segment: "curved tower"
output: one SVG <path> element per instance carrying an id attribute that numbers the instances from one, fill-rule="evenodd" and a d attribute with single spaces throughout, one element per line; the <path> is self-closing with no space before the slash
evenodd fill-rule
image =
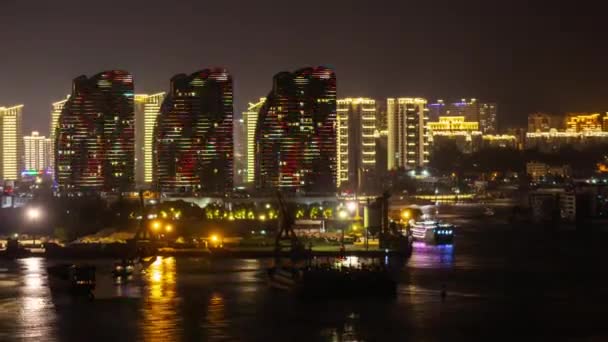
<path id="1" fill-rule="evenodd" d="M 192 193 L 221 193 L 232 190 L 233 182 L 233 102 L 232 79 L 227 70 L 222 68 L 200 70 L 190 75 L 180 74 L 172 77 L 170 91 L 163 103 L 155 128 L 155 178 L 159 190 L 169 192 Z"/>
<path id="2" fill-rule="evenodd" d="M 134 124 L 133 79 L 131 74 L 125 71 L 113 70 L 100 73 L 90 78 L 83 76 L 74 79 L 72 94 L 65 104 L 58 121 L 55 139 L 56 148 L 55 155 L 55 176 L 61 190 L 68 191 L 86 192 L 93 191 L 106 191 L 111 192 L 132 190 L 134 179 Z"/>
<path id="3" fill-rule="evenodd" d="M 256 130 L 256 148 L 255 179 L 257 188 L 269 190 L 278 188 L 285 190 L 326 193 L 335 191 L 336 185 L 337 156 L 336 131 L 336 79 L 334 71 L 325 67 L 302 68 L 292 73 L 282 72 L 274 76 L 272 89 L 259 113 Z"/>

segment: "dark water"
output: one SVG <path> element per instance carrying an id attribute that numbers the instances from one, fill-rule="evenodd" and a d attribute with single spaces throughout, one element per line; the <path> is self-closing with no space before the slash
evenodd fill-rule
<path id="1" fill-rule="evenodd" d="M 403 268 L 397 298 L 381 300 L 374 299 L 323 301 L 304 301 L 266 287 L 263 276 L 264 260 L 210 260 L 191 258 L 161 258 L 141 278 L 127 285 L 116 286 L 109 277 L 112 261 L 98 261 L 98 280 L 97 299 L 91 303 L 51 294 L 45 269 L 48 263 L 45 259 L 34 258 L 0 262 L 0 341 L 26 340 L 43 341 L 131 341 L 135 340 L 158 341 L 379 341 L 532 340 L 608 341 L 606 276 L 599 260 L 607 255 L 600 240 L 594 239 L 582 250 L 574 233 L 549 234 L 528 228 L 508 225 L 498 219 L 479 221 L 452 217 L 459 226 L 455 245 L 441 247 L 416 244 L 414 254 Z M 444 301 L 440 294 L 443 283 L 448 291 Z"/>

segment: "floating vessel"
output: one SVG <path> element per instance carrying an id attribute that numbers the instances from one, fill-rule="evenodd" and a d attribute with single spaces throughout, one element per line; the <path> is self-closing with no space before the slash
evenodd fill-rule
<path id="1" fill-rule="evenodd" d="M 429 220 L 425 221 L 420 221 L 413 224 L 411 229 L 414 240 L 423 241 L 427 243 L 440 244 L 448 244 L 453 242 L 454 232 L 454 227 L 452 224 Z"/>
<path id="2" fill-rule="evenodd" d="M 329 298 L 373 296 L 393 296 L 396 292 L 397 284 L 390 273 L 388 267 L 382 266 L 356 267 L 332 265 L 328 264 L 322 265 L 311 265 L 312 254 L 311 250 L 306 251 L 292 228 L 293 221 L 286 209 L 282 198 L 279 193 L 280 216 L 278 233 L 275 242 L 275 254 L 274 265 L 267 270 L 268 282 L 270 287 L 277 289 L 290 291 L 306 297 Z M 288 258 L 282 257 L 289 254 Z"/>
<path id="3" fill-rule="evenodd" d="M 95 289 L 96 283 L 96 269 L 94 266 L 86 265 L 62 264 L 61 265 L 51 266 L 47 268 L 47 270 L 49 277 L 49 284 L 52 292 L 63 292 L 77 296 L 86 296 L 93 300 L 94 296 L 93 291 Z"/>

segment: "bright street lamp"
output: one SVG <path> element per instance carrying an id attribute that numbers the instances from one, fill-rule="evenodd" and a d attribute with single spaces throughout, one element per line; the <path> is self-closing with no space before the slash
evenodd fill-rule
<path id="1" fill-rule="evenodd" d="M 29 208 L 27 211 L 27 216 L 30 220 L 35 221 L 41 216 L 41 213 L 39 209 L 37 208 Z"/>
<path id="2" fill-rule="evenodd" d="M 37 224 L 38 219 L 41 217 L 41 213 L 40 209 L 35 207 L 32 207 L 27 209 L 26 214 L 29 220 L 32 221 L 33 224 Z M 33 240 L 32 242 L 35 247 L 35 234 L 32 234 Z"/>

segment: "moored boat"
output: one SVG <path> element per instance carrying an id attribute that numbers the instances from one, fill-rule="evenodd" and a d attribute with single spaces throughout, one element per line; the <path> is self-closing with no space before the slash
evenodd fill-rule
<path id="1" fill-rule="evenodd" d="M 426 221 L 420 221 L 413 224 L 411 229 L 414 240 L 421 241 L 428 243 L 443 244 L 447 243 L 448 244 L 453 242 L 454 232 L 454 227 L 452 224 L 439 222 L 437 221 L 428 220 Z"/>

